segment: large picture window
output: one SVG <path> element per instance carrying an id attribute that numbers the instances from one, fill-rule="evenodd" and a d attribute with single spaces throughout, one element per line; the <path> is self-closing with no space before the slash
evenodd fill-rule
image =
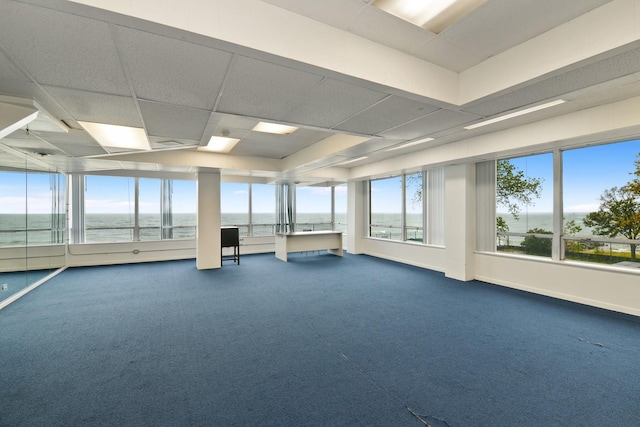
<path id="1" fill-rule="evenodd" d="M 637 247 L 640 242 L 640 140 L 573 149 L 551 153 L 479 163 L 476 167 L 478 222 L 477 249 L 550 257 L 556 260 L 565 259 L 630 267 L 638 267 Z M 495 209 L 491 214 L 484 200 L 495 199 Z M 554 176 L 554 163 L 557 171 L 562 171 L 562 176 Z M 491 242 L 492 236 L 497 236 L 496 243 Z"/>
<path id="2" fill-rule="evenodd" d="M 369 194 L 370 210 L 369 236 L 372 237 L 442 246 L 444 246 L 444 168 L 435 168 L 411 174 L 370 181 L 370 190 Z"/>
<path id="3" fill-rule="evenodd" d="M 629 266 L 637 265 L 638 260 L 637 247 L 640 237 L 640 141 L 632 141 L 568 150 L 563 153 L 563 205 L 564 227 L 563 239 L 566 259 Z"/>
<path id="4" fill-rule="evenodd" d="M 196 181 L 167 180 L 144 178 L 100 176 L 73 176 L 72 243 L 102 243 L 194 238 L 196 223 Z"/>

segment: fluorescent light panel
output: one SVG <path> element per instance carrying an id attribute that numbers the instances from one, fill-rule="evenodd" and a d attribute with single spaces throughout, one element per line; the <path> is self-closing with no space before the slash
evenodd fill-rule
<path id="1" fill-rule="evenodd" d="M 463 128 L 469 130 L 484 126 L 498 122 L 516 117 L 551 107 L 567 102 L 564 100 L 560 99 L 523 110 L 511 113 L 491 119 L 470 125 Z"/>
<path id="2" fill-rule="evenodd" d="M 484 3 L 487 0 L 374 0 L 373 6 L 430 31 L 437 34 L 441 32 L 448 27 Z"/>
<path id="3" fill-rule="evenodd" d="M 292 133 L 299 128 L 297 127 L 286 125 L 264 122 L 260 122 L 251 130 L 255 131 L 276 134 L 287 135 Z"/>
<path id="4" fill-rule="evenodd" d="M 432 141 L 435 139 L 428 137 L 430 138 L 425 138 L 410 142 L 396 146 L 387 149 L 384 151 L 391 151 L 417 145 L 426 142 Z"/>
<path id="5" fill-rule="evenodd" d="M 358 157 L 360 158 L 353 159 L 339 163 L 338 165 L 343 165 L 356 162 L 362 160 L 369 158 L 366 156 L 362 156 L 364 157 Z"/>
<path id="6" fill-rule="evenodd" d="M 201 147 L 198 149 L 203 149 L 209 151 L 213 151 L 217 152 L 226 153 L 230 152 L 233 148 L 239 141 L 239 139 L 219 136 L 212 136 L 209 141 L 206 147 Z"/>
<path id="7" fill-rule="evenodd" d="M 129 149 L 136 150 L 150 150 L 151 148 L 144 129 L 132 127 L 79 121 L 80 125 L 103 147 L 108 147 Z"/>

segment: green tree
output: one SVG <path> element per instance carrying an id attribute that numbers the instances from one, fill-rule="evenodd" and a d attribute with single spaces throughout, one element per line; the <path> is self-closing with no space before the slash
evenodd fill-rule
<path id="1" fill-rule="evenodd" d="M 552 239 L 533 236 L 527 236 L 521 243 L 525 250 L 525 253 L 533 255 L 551 256 L 552 248 Z M 528 233 L 537 234 L 553 234 L 553 232 L 543 229 L 535 228 L 528 231 Z"/>
<path id="2" fill-rule="evenodd" d="M 501 217 L 497 217 L 496 219 L 497 225 L 497 232 L 500 233 L 505 233 L 509 231 L 509 227 L 505 220 Z M 502 234 L 498 234 L 498 246 L 502 245 Z M 509 237 L 507 234 L 506 239 L 506 245 L 509 246 Z"/>
<path id="3" fill-rule="evenodd" d="M 422 203 L 423 193 L 423 172 L 417 172 L 419 173 L 411 174 L 406 176 L 407 181 L 407 185 L 415 188 L 414 193 L 412 196 L 411 201 L 414 206 L 418 205 Z"/>
<path id="4" fill-rule="evenodd" d="M 508 160 L 498 160 L 496 164 L 496 202 L 498 206 L 506 207 L 515 220 L 519 219 L 521 206 L 526 206 L 533 205 L 535 199 L 540 197 L 542 189 L 542 178 L 526 177 L 525 173 Z M 497 232 L 509 232 L 509 227 L 502 216 L 497 216 L 496 220 Z M 507 246 L 509 246 L 509 240 L 507 235 Z"/>
<path id="5" fill-rule="evenodd" d="M 631 240 L 637 240 L 640 236 L 640 195 L 635 184 L 636 179 L 623 187 L 614 187 L 603 192 L 600 198 L 600 205 L 598 211 L 589 213 L 583 220 L 584 225 L 593 229 L 593 234 L 614 238 L 620 235 Z M 636 244 L 630 244 L 632 261 L 636 259 Z"/>
<path id="6" fill-rule="evenodd" d="M 496 201 L 498 205 L 506 207 L 510 214 L 518 221 L 519 217 L 521 206 L 529 206 L 534 204 L 534 200 L 541 196 L 543 178 L 529 177 L 525 176 L 525 173 L 508 160 L 497 160 L 496 189 Z"/>

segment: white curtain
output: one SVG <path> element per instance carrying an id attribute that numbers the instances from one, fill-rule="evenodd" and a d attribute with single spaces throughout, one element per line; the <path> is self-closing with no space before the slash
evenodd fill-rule
<path id="1" fill-rule="evenodd" d="M 162 234 L 161 232 L 162 239 L 173 239 L 173 223 L 172 204 L 173 184 L 173 180 L 167 179 L 163 179 L 161 182 L 161 226 Z"/>
<path id="2" fill-rule="evenodd" d="M 437 168 L 425 171 L 426 183 L 426 230 L 427 230 L 425 243 L 435 245 L 445 246 L 445 187 L 444 168 Z"/>
<path id="3" fill-rule="evenodd" d="M 72 243 L 85 243 L 85 211 L 84 207 L 85 197 L 85 176 L 83 175 L 74 174 L 70 176 L 71 182 L 71 237 Z"/>
<path id="4" fill-rule="evenodd" d="M 278 184 L 276 188 L 276 212 L 277 216 L 276 221 L 276 233 L 286 233 L 295 231 L 295 226 L 293 216 L 293 210 L 295 186 L 292 184 L 288 184 Z"/>
<path id="5" fill-rule="evenodd" d="M 476 164 L 476 226 L 477 234 L 476 243 L 478 251 L 492 252 L 496 252 L 496 217 L 495 213 L 496 207 L 496 162 L 493 160 L 482 162 Z"/>

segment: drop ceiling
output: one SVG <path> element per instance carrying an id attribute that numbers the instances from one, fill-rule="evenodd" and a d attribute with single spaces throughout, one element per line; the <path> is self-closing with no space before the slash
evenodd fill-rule
<path id="1" fill-rule="evenodd" d="M 640 36 L 615 49 L 604 48 L 590 57 L 567 60 L 566 64 L 463 102 L 454 97 L 408 90 L 403 82 L 421 83 L 416 70 L 430 70 L 444 80 L 424 83 L 456 95 L 460 89 L 450 90 L 451 83 L 534 40 L 604 8 L 640 3 L 633 0 L 490 0 L 457 23 L 437 35 L 381 11 L 364 0 L 307 0 L 187 1 L 157 5 L 150 1 L 128 2 L 124 1 L 4 0 L 0 2 L 0 103 L 34 106 L 40 111 L 40 120 L 0 140 L 0 167 L 15 168 L 17 156 L 36 159 L 39 165 L 70 173 L 194 173 L 201 169 L 220 170 L 227 179 L 257 177 L 268 183 L 288 178 L 310 183 L 343 181 L 348 178 L 348 168 L 385 159 L 560 114 L 640 95 Z M 153 148 L 149 152 L 106 151 L 81 128 L 79 121 L 143 127 Z M 463 130 L 464 125 L 561 97 L 570 101 L 549 111 L 540 112 L 472 131 Z M 237 138 L 241 141 L 226 155 L 198 151 L 213 135 Z M 260 120 L 299 126 L 291 135 L 273 135 L 251 131 Z M 287 23 L 287 27 L 268 32 L 246 31 L 257 13 Z M 199 16 L 215 13 L 222 36 L 213 37 L 197 25 Z M 193 29 L 168 25 L 161 12 L 183 18 Z M 392 146 L 427 137 L 435 139 L 406 149 L 385 151 Z M 395 67 L 397 59 L 418 65 L 417 69 Z M 345 41 L 342 45 L 314 39 L 314 35 Z M 267 40 L 280 40 L 269 51 L 260 49 Z M 357 70 L 349 66 L 353 64 L 381 64 Z M 129 16 L 116 11 L 129 7 L 137 11 Z M 349 48 L 361 44 L 367 52 Z M 356 163 L 343 162 L 367 156 Z M 333 68 L 321 66 L 330 63 L 339 65 Z"/>

